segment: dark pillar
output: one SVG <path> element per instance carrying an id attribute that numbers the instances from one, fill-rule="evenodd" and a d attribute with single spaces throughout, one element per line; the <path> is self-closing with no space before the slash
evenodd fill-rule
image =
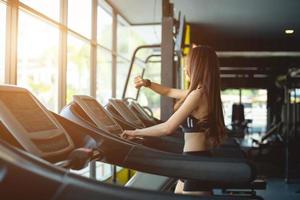
<path id="1" fill-rule="evenodd" d="M 162 33 L 161 56 L 162 63 L 161 72 L 161 84 L 165 86 L 171 87 L 175 87 L 176 81 L 175 79 L 176 75 L 176 71 L 174 65 L 174 55 L 173 57 L 174 52 L 173 29 L 173 4 L 170 4 L 169 0 L 163 0 L 162 3 Z M 161 100 L 161 119 L 163 120 L 167 120 L 172 114 L 173 113 L 174 101 L 173 99 L 166 97 L 162 97 Z"/>

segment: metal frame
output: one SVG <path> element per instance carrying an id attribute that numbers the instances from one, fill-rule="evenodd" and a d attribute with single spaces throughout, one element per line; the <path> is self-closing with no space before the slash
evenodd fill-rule
<path id="1" fill-rule="evenodd" d="M 91 44 L 90 53 L 90 94 L 92 97 L 96 97 L 96 93 L 97 85 L 96 87 L 97 81 L 97 18 L 98 12 L 97 14 L 98 8 L 98 1 L 96 0 L 92 0 L 91 9 L 91 39 L 90 46 Z M 89 172 L 90 178 L 96 179 L 97 174 L 96 169 L 96 162 L 94 161 L 90 163 L 89 168 Z"/>
<path id="2" fill-rule="evenodd" d="M 174 63 L 174 54 L 173 27 L 174 23 L 173 14 L 173 4 L 171 4 L 169 0 L 162 0 L 162 31 L 161 54 L 162 65 L 161 70 L 161 84 L 170 87 L 176 87 L 176 71 Z M 173 113 L 174 104 L 174 100 L 167 97 L 161 96 L 161 120 L 167 120 Z"/>
<path id="3" fill-rule="evenodd" d="M 152 45 L 143 45 L 139 46 L 135 49 L 130 62 L 131 62 L 130 65 L 126 79 L 125 84 L 123 91 L 122 98 L 123 99 L 125 98 L 128 85 L 131 74 L 132 69 L 135 61 L 136 60 L 136 56 L 139 51 L 143 49 L 148 49 L 159 48 L 162 46 L 159 44 L 154 44 Z"/>
<path id="4" fill-rule="evenodd" d="M 12 84 L 17 84 L 17 41 L 18 35 L 17 37 L 18 31 L 18 4 L 18 0 L 12 0 L 7 2 L 6 24 L 6 37 L 5 64 L 5 83 Z"/>
<path id="5" fill-rule="evenodd" d="M 112 97 L 114 98 L 116 97 L 117 77 L 117 54 L 112 54 L 112 84 Z M 117 15 L 115 9 L 112 9 L 112 17 L 113 21 L 112 26 L 112 50 L 113 52 L 117 52 Z M 117 166 L 115 165 L 111 165 L 112 173 L 112 181 L 113 183 L 117 183 Z"/>
<path id="6" fill-rule="evenodd" d="M 148 63 L 153 63 L 153 61 L 150 61 L 151 58 L 156 57 L 161 57 L 161 55 L 157 54 L 152 54 L 150 55 L 146 58 L 144 62 L 146 66 Z M 135 100 L 139 100 L 138 99 L 140 92 L 141 88 L 138 88 L 137 93 L 135 99 Z M 146 68 L 143 68 L 141 76 L 143 79 L 145 72 Z M 158 63 L 162 62 L 160 61 L 158 62 L 156 63 Z"/>
<path id="7" fill-rule="evenodd" d="M 67 39 L 68 35 L 67 31 L 62 27 L 67 27 L 68 5 L 68 1 L 61 0 L 60 3 L 60 23 L 64 26 L 60 27 L 59 46 L 59 59 L 58 80 L 58 108 L 59 110 L 63 108 L 64 107 L 66 103 L 67 79 Z"/>
<path id="8" fill-rule="evenodd" d="M 156 57 L 161 57 L 161 55 L 159 54 L 152 54 L 150 55 L 146 58 L 144 62 L 147 63 L 156 62 L 154 61 L 150 61 L 151 58 Z M 161 62 L 161 61 L 162 60 L 158 61 Z"/>
<path id="9" fill-rule="evenodd" d="M 97 14 L 98 1 L 96 0 L 92 0 L 91 9 L 91 14 L 92 18 L 91 23 L 91 47 L 90 52 L 91 50 L 90 63 L 91 67 L 90 74 L 90 92 L 91 96 L 96 97 L 97 81 L 97 18 L 98 12 Z"/>
<path id="10" fill-rule="evenodd" d="M 117 54 L 113 54 L 112 57 L 112 97 L 114 98 L 116 97 L 117 83 Z M 112 18 L 113 16 L 112 33 L 112 50 L 113 52 L 117 52 L 117 18 L 117 13 L 113 8 L 113 12 Z"/>

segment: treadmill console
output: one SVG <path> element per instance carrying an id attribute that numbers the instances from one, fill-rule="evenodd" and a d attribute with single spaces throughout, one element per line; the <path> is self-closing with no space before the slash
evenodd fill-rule
<path id="1" fill-rule="evenodd" d="M 130 103 L 130 107 L 140 114 L 141 117 L 145 120 L 152 121 L 150 122 L 156 123 L 154 119 L 148 114 L 140 104 L 134 101 L 131 101 Z"/>
<path id="2" fill-rule="evenodd" d="M 0 88 L 0 119 L 5 126 L 12 135 L 20 144 L 27 151 L 37 156 L 45 158 L 50 157 L 68 152 L 74 148 L 73 142 L 64 129 L 52 115 L 29 91 L 25 89 L 14 86 L 2 85 Z"/>
<path id="3" fill-rule="evenodd" d="M 145 126 L 142 121 L 138 118 L 138 116 L 129 109 L 123 100 L 115 99 L 110 99 L 109 102 L 114 108 L 122 117 L 122 118 L 130 123 L 135 125 L 138 128 L 144 128 Z"/>
<path id="4" fill-rule="evenodd" d="M 112 133 L 116 133 L 120 134 L 123 130 L 122 129 L 119 125 L 110 115 L 102 106 L 101 104 L 97 102 L 97 100 L 92 97 L 84 95 L 74 95 L 73 98 L 74 102 L 78 104 L 80 107 L 85 113 L 98 127 L 108 131 L 108 132 Z"/>

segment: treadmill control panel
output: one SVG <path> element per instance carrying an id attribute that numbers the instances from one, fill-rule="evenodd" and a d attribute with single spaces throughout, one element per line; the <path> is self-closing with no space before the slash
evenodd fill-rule
<path id="1" fill-rule="evenodd" d="M 0 86 L 0 119 L 9 131 L 25 150 L 37 156 L 45 158 L 57 155 L 73 149 L 74 145 L 71 139 L 63 128 L 52 115 L 28 90 L 14 86 L 2 85 L 4 86 Z"/>
<path id="2" fill-rule="evenodd" d="M 67 148 L 69 143 L 65 135 L 61 134 L 62 135 L 59 135 L 49 139 L 34 139 L 32 140 L 37 147 L 44 152 L 48 152 L 59 151 L 61 149 Z"/>
<path id="3" fill-rule="evenodd" d="M 58 128 L 52 122 L 47 119 L 47 117 L 44 112 L 35 112 L 39 110 L 39 109 L 38 105 L 34 102 L 32 98 L 24 92 L 0 92 L 0 99 L 6 107 L 20 124 L 22 125 L 27 132 L 28 133 L 33 133 L 41 131 L 50 130 L 54 130 Z"/>
<path id="4" fill-rule="evenodd" d="M 123 118 L 125 120 L 132 124 L 133 124 L 138 128 L 144 128 L 145 126 L 141 120 L 130 110 L 123 100 L 115 99 L 110 99 L 109 102 L 115 109 Z"/>
<path id="5" fill-rule="evenodd" d="M 74 95 L 73 98 L 75 103 L 81 107 L 81 108 L 90 119 L 100 128 L 106 130 L 111 133 L 115 133 L 120 134 L 124 131 L 122 129 L 119 125 L 110 115 L 102 106 L 97 100 L 92 97 L 84 95 Z"/>
<path id="6" fill-rule="evenodd" d="M 134 101 L 133 101 L 131 102 L 130 103 L 130 107 L 131 107 L 143 117 L 143 119 L 151 121 L 155 123 L 156 123 L 154 119 L 148 114 L 140 104 Z"/>

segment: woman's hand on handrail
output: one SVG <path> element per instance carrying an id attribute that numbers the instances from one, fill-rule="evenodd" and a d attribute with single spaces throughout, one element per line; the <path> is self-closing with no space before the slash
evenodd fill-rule
<path id="1" fill-rule="evenodd" d="M 140 88 L 143 86 L 145 87 L 149 87 L 151 85 L 151 81 L 148 79 L 143 79 L 140 75 L 134 78 L 134 80 L 135 88 L 139 89 Z"/>
<path id="2" fill-rule="evenodd" d="M 121 138 L 131 140 L 135 139 L 137 136 L 135 133 L 135 130 L 124 130 L 122 134 L 121 133 Z"/>

